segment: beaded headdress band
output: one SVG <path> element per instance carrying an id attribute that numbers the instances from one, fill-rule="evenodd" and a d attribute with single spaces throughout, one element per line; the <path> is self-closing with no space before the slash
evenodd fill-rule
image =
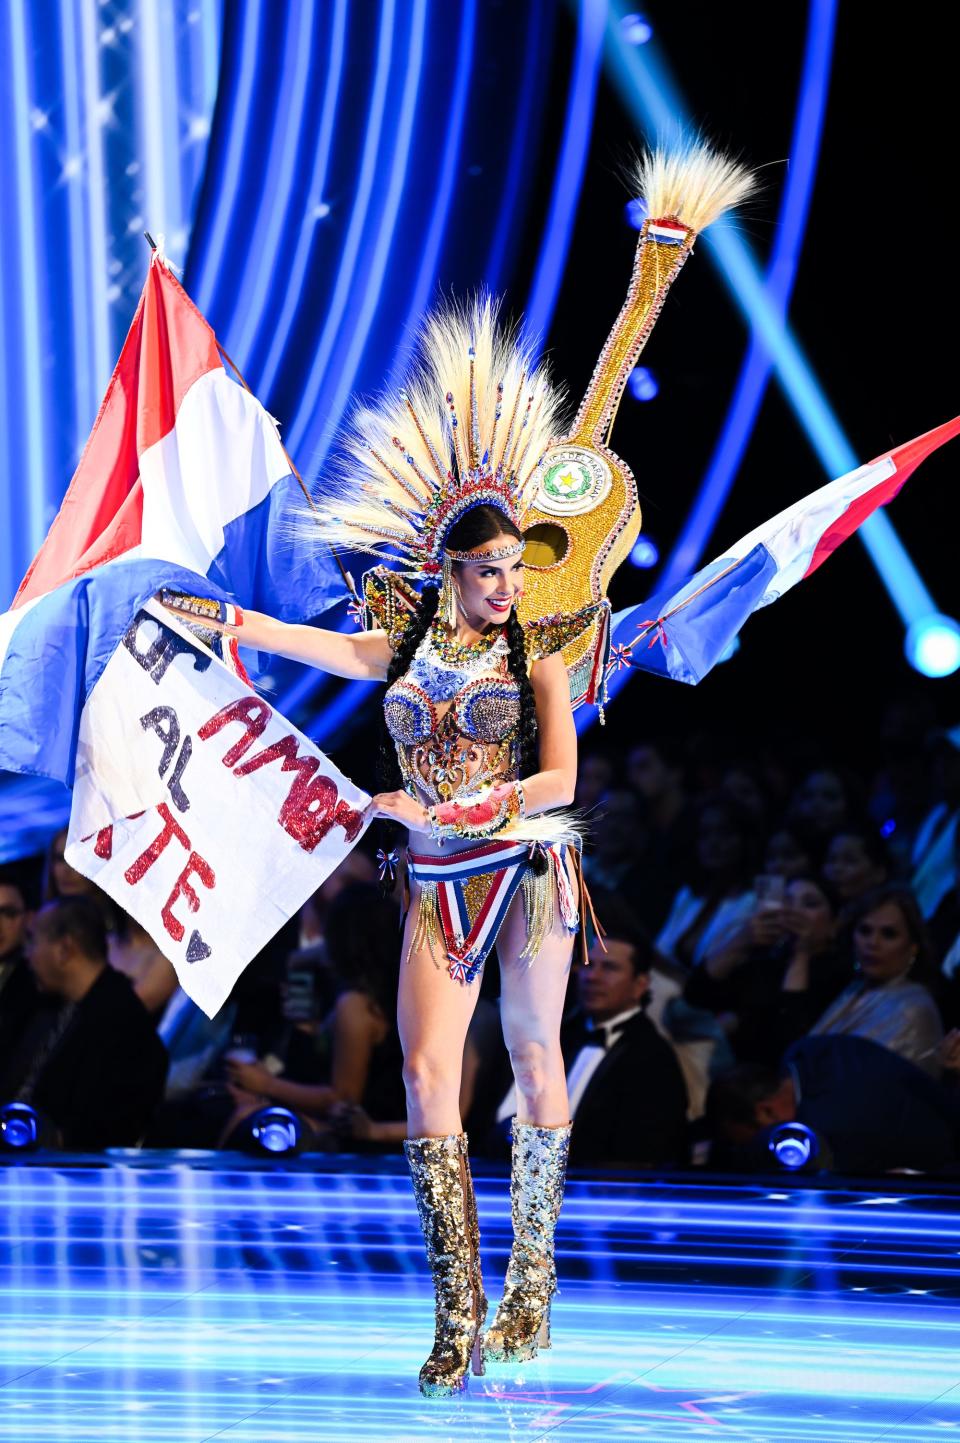
<path id="1" fill-rule="evenodd" d="M 324 538 L 338 548 L 399 557 L 408 576 L 441 579 L 445 559 L 477 559 L 476 552 L 445 552 L 445 540 L 459 519 L 479 505 L 494 505 L 519 530 L 539 488 L 541 459 L 552 438 L 562 432 L 559 398 L 528 338 L 497 326 L 497 304 L 483 295 L 466 308 L 452 306 L 428 316 L 420 333 L 418 362 L 405 388 L 354 414 L 345 446 L 346 464 L 340 477 L 327 487 L 317 510 Z M 517 555 L 524 547 L 520 540 L 495 554 Z"/>
<path id="2" fill-rule="evenodd" d="M 484 551 L 475 549 L 458 551 L 450 548 L 445 548 L 444 557 L 452 561 L 477 561 L 505 559 L 520 555 L 525 551 L 526 541 L 521 537 L 511 544 L 497 547 Z"/>

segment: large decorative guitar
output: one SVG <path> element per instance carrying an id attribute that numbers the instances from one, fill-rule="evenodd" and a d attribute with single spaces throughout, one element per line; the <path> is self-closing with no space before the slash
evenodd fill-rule
<path id="1" fill-rule="evenodd" d="M 642 523 L 635 479 L 629 467 L 609 446 L 610 435 L 627 381 L 649 336 L 672 283 L 691 252 L 697 233 L 751 192 L 755 184 L 749 170 L 698 145 L 672 156 L 659 150 L 640 159 L 635 175 L 636 191 L 646 202 L 648 215 L 642 224 L 627 298 L 609 334 L 569 432 L 550 446 L 543 462 L 539 491 L 526 519 L 526 577 L 521 619 L 529 626 L 549 617 L 569 616 L 605 598 L 612 576 L 633 547 Z M 609 639 L 609 606 L 598 607 L 590 624 L 562 648 L 569 672 L 572 703 L 601 702 Z"/>

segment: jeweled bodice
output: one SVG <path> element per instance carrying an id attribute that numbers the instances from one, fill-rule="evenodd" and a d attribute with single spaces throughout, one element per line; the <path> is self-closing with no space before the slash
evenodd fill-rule
<path id="1" fill-rule="evenodd" d="M 435 623 L 422 641 L 406 674 L 388 688 L 384 702 L 386 725 L 395 743 L 405 785 L 412 795 L 425 794 L 434 803 L 468 795 L 491 782 L 516 779 L 520 710 L 519 689 L 509 670 L 509 642 L 500 627 L 473 645 L 459 644 Z"/>

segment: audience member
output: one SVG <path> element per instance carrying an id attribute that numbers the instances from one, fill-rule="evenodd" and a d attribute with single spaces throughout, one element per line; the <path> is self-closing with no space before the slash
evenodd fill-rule
<path id="1" fill-rule="evenodd" d="M 112 967 L 129 978 L 135 992 L 150 1015 L 158 1018 L 177 989 L 177 977 L 172 963 L 166 958 L 145 928 L 125 913 L 118 913 L 117 925 L 108 937 L 108 957 Z"/>
<path id="2" fill-rule="evenodd" d="M 757 835 L 750 816 L 731 798 L 718 794 L 706 798 L 699 808 L 692 879 L 680 888 L 673 900 L 668 916 L 656 939 L 657 951 L 688 969 L 730 937 L 753 911 L 756 899 L 751 886 L 757 859 Z"/>
<path id="3" fill-rule="evenodd" d="M 813 769 L 805 776 L 793 795 L 788 812 L 788 820 L 808 830 L 811 834 L 825 839 L 845 827 L 858 824 L 864 813 L 862 789 L 855 779 L 839 768 L 823 766 Z"/>
<path id="4" fill-rule="evenodd" d="M 804 828 L 797 823 L 781 825 L 769 835 L 763 858 L 763 873 L 767 875 L 778 875 L 788 880 L 797 877 L 810 877 L 817 871 L 823 848 L 821 842 L 811 837 Z"/>
<path id="5" fill-rule="evenodd" d="M 96 902 L 85 896 L 64 896 L 47 903 L 34 917 L 26 946 L 29 962 L 38 987 L 60 1001 L 55 1023 L 16 1084 L 15 1097 L 34 1106 L 55 1128 L 63 1148 L 94 1151 L 108 1146 L 133 1146 L 139 1141 L 162 1094 L 168 1058 L 145 1009 L 127 979 L 108 965 L 106 930 Z"/>
<path id="6" fill-rule="evenodd" d="M 762 771 L 758 765 L 741 760 L 729 764 L 723 772 L 719 791 L 733 798 L 752 819 L 759 833 L 765 829 L 769 803 L 765 790 Z"/>
<path id="7" fill-rule="evenodd" d="M 646 893 L 645 878 L 641 863 L 645 850 L 645 829 L 640 800 L 630 788 L 615 785 L 607 790 L 601 797 L 591 825 L 590 847 L 584 858 L 584 869 L 590 888 L 622 893 L 641 903 Z"/>
<path id="8" fill-rule="evenodd" d="M 660 737 L 636 744 L 627 756 L 626 780 L 643 805 L 648 842 L 643 862 L 645 877 L 640 914 L 643 922 L 654 932 L 663 924 L 670 901 L 684 880 L 693 846 L 696 821 L 686 787 L 683 748 L 676 739 Z"/>
<path id="9" fill-rule="evenodd" d="M 824 879 L 836 892 L 842 903 L 851 903 L 890 880 L 892 865 L 889 851 L 882 837 L 870 827 L 859 827 L 842 830 L 834 835 L 828 845 L 822 869 Z"/>
<path id="10" fill-rule="evenodd" d="M 651 998 L 652 944 L 629 905 L 619 896 L 597 889 L 592 898 L 606 933 L 602 942 L 594 935 L 586 963 L 576 961 L 572 982 L 574 1005 L 563 1026 L 561 1040 L 566 1067 L 570 1115 L 573 1122 L 570 1159 L 574 1165 L 620 1168 L 683 1165 L 687 1155 L 686 1130 L 687 1096 L 683 1073 L 673 1048 L 645 1014 Z M 517 1108 L 517 1090 L 511 1084 L 495 1113 L 502 1137 Z"/>
<path id="11" fill-rule="evenodd" d="M 911 1063 L 869 1039 L 853 1036 L 807 1036 L 793 1045 L 779 1069 L 759 1064 L 742 1064 L 711 1084 L 706 1115 L 715 1141 L 710 1163 L 720 1167 L 774 1169 L 774 1162 L 765 1144 L 769 1128 L 797 1120 L 813 1130 L 824 1147 L 823 1163 L 839 1172 L 875 1174 L 897 1169 L 952 1172 L 957 1167 L 960 1106 L 955 1095 Z"/>
<path id="12" fill-rule="evenodd" d="M 604 793 L 609 789 L 614 779 L 614 769 L 613 762 L 607 754 L 599 752 L 586 752 L 580 757 L 577 774 L 574 804 L 579 811 L 589 813 L 596 807 Z"/>
<path id="13" fill-rule="evenodd" d="M 777 1064 L 787 1046 L 805 1033 L 850 980 L 853 965 L 837 947 L 838 901 L 822 881 L 812 878 L 795 878 L 785 883 L 782 903 L 759 902 L 745 923 L 726 944 L 707 956 L 691 976 L 684 993 L 688 1002 L 718 1014 L 739 1060 Z"/>
<path id="14" fill-rule="evenodd" d="M 328 910 L 325 933 L 327 952 L 342 986 L 320 1038 L 329 1052 L 329 1080 L 322 1083 L 295 1075 L 303 1069 L 282 1064 L 278 1074 L 262 1062 L 227 1061 L 228 1080 L 236 1109 L 223 1133 L 228 1142 L 239 1121 L 269 1101 L 285 1106 L 303 1115 L 319 1133 L 330 1124 L 347 1140 L 380 1146 L 398 1146 L 405 1135 L 402 1055 L 396 1021 L 396 978 L 399 955 L 399 933 L 396 906 L 372 887 L 359 885 L 346 888 Z"/>
<path id="15" fill-rule="evenodd" d="M 953 884 L 953 855 L 960 838 L 960 755 L 955 735 L 940 732 L 928 740 L 928 752 L 933 780 L 933 795 L 930 807 L 917 830 L 912 849 L 910 863 L 912 873 L 911 888 L 916 896 L 925 919 L 932 918 Z"/>
<path id="16" fill-rule="evenodd" d="M 48 847 L 44 868 L 43 897 L 45 901 L 57 899 L 83 896 L 92 899 L 100 911 L 108 931 L 116 925 L 119 910 L 108 895 L 81 873 L 76 870 L 64 859 L 68 833 L 64 827 L 54 835 Z"/>
<path id="17" fill-rule="evenodd" d="M 576 967 L 575 984 L 578 1005 L 565 1024 L 562 1037 L 573 1126 L 570 1158 L 574 1165 L 601 1167 L 677 1167 L 687 1158 L 686 1125 L 687 1099 L 683 1073 L 672 1048 L 645 1015 L 651 988 L 652 946 L 626 905 L 617 898 L 598 894 L 594 899 L 607 934 L 602 942 L 594 938 L 587 964 Z"/>
<path id="18" fill-rule="evenodd" d="M 837 997 L 811 1029 L 811 1035 L 854 1035 L 874 1041 L 935 1076 L 942 1066 L 937 1053 L 943 1038 L 942 1020 L 930 988 L 935 980 L 929 943 L 915 897 L 904 887 L 885 886 L 859 899 L 849 917 L 855 966 L 860 975 Z"/>
<path id="19" fill-rule="evenodd" d="M 28 914 L 23 894 L 18 886 L 0 878 L 0 1056 L 5 1056 L 36 1004 L 37 994 L 29 968 L 23 946 Z"/>

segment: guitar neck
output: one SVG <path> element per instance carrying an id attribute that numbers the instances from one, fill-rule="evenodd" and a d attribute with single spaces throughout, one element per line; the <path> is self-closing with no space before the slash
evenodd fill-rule
<path id="1" fill-rule="evenodd" d="M 669 289 L 692 248 L 694 233 L 677 221 L 647 221 L 643 224 L 635 255 L 630 287 L 622 308 L 607 338 L 567 439 L 581 445 L 606 449 L 624 389 L 651 332 Z M 659 233 L 670 232 L 667 238 Z"/>

